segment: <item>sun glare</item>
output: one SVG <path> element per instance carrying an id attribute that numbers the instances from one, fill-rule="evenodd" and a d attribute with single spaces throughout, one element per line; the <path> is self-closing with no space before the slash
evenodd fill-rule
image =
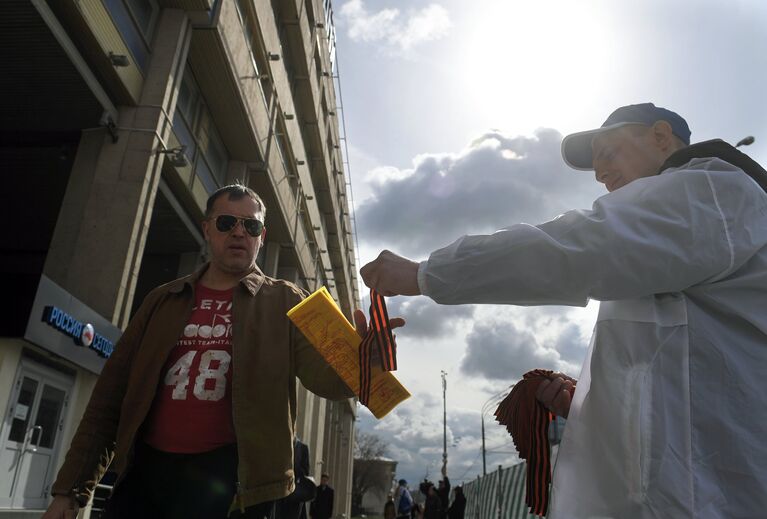
<path id="1" fill-rule="evenodd" d="M 466 44 L 461 46 L 464 52 L 458 59 L 462 77 L 461 86 L 479 110 L 490 112 L 504 130 L 527 133 L 541 126 L 552 126 L 561 130 L 566 129 L 592 107 L 598 105 L 598 100 L 612 72 L 607 65 L 617 53 L 613 38 L 604 38 L 609 32 L 609 24 L 597 14 L 602 10 L 593 7 L 593 2 L 576 2 L 563 0 L 535 1 L 501 0 L 474 12 L 466 34 Z"/>

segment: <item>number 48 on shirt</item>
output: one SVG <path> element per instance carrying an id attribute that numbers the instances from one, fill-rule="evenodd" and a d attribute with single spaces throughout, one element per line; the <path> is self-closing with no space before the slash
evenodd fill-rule
<path id="1" fill-rule="evenodd" d="M 217 401 L 225 396 L 227 382 L 226 375 L 229 369 L 231 361 L 230 354 L 222 350 L 205 350 L 201 355 L 198 373 L 194 380 L 193 394 L 197 399 L 207 401 Z M 175 386 L 171 395 L 173 400 L 186 400 L 190 381 L 190 372 L 193 361 L 199 352 L 192 350 L 180 357 L 167 372 L 164 381 L 165 385 Z M 208 388 L 212 384 L 205 384 L 209 380 L 215 381 L 214 387 Z M 210 366 L 217 360 L 217 367 Z"/>

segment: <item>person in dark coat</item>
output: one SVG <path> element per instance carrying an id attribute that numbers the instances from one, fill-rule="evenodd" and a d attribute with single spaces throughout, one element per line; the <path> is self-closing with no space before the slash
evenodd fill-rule
<path id="1" fill-rule="evenodd" d="M 436 489 L 432 483 L 429 483 L 425 505 L 424 519 L 442 519 L 442 507 L 440 498 Z"/>
<path id="2" fill-rule="evenodd" d="M 316 494 L 316 486 L 309 476 L 309 450 L 307 445 L 302 442 L 296 437 L 294 441 L 294 472 L 296 488 L 293 493 L 277 502 L 276 513 L 276 519 L 306 519 L 306 512 L 304 503 L 314 498 Z"/>
<path id="3" fill-rule="evenodd" d="M 446 474 L 443 473 L 444 479 L 439 481 L 439 487 L 437 493 L 440 499 L 441 507 L 441 512 L 440 517 L 443 519 L 447 518 L 447 513 L 449 504 L 450 488 L 451 488 L 449 479 Z"/>
<path id="4" fill-rule="evenodd" d="M 463 488 L 460 486 L 454 488 L 454 499 L 448 510 L 448 519 L 464 519 L 465 508 L 466 506 L 466 499 L 463 492 Z"/>
<path id="5" fill-rule="evenodd" d="M 311 519 L 330 519 L 333 513 L 334 497 L 334 489 L 328 485 L 330 477 L 328 474 L 322 474 L 320 484 L 317 490 L 317 496 L 311 504 L 310 511 Z"/>
<path id="6" fill-rule="evenodd" d="M 383 519 L 396 519 L 396 509 L 392 493 L 389 493 L 383 511 Z"/>

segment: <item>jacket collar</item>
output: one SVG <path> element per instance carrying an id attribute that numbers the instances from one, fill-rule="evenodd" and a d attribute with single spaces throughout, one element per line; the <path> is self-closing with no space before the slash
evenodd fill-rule
<path id="1" fill-rule="evenodd" d="M 195 286 L 198 282 L 209 266 L 209 262 L 207 262 L 190 275 L 180 278 L 170 283 L 169 292 L 176 293 L 180 293 L 188 286 L 193 291 Z M 256 265 L 254 270 L 239 280 L 239 284 L 245 288 L 251 296 L 255 296 L 265 281 L 265 276 Z"/>
<path id="2" fill-rule="evenodd" d="M 659 171 L 663 173 L 664 169 L 681 167 L 696 158 L 708 158 L 715 157 L 725 161 L 739 168 L 756 181 L 761 188 L 767 192 L 767 171 L 747 155 L 741 152 L 731 145 L 720 139 L 715 139 L 694 144 L 676 151 L 664 162 Z"/>

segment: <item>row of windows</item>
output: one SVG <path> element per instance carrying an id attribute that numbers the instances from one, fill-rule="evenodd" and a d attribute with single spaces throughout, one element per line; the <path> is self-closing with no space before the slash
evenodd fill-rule
<path id="1" fill-rule="evenodd" d="M 207 192 L 211 193 L 225 183 L 229 157 L 191 70 L 187 65 L 180 85 L 176 111 L 173 116 L 173 129 L 180 143 L 185 146 L 185 154 L 195 174 Z M 158 0 L 103 0 L 105 6 L 127 45 L 134 62 L 142 72 L 146 74 L 151 56 L 151 41 L 155 33 L 160 11 Z M 252 0 L 235 0 L 244 34 L 248 42 L 255 80 L 259 81 L 264 104 L 268 108 L 273 101 L 274 92 L 269 71 L 269 58 L 255 26 L 255 14 Z M 278 109 L 275 127 L 275 142 L 297 201 L 301 200 L 300 185 L 296 169 L 296 160 L 286 134 L 285 121 L 282 112 Z M 324 0 L 324 23 L 330 55 L 330 72 L 323 70 L 318 50 L 315 49 L 315 71 L 320 82 L 329 72 L 332 76 L 335 64 L 335 32 L 331 0 Z M 337 169 L 336 146 L 332 146 L 332 131 L 328 131 L 327 140 L 332 172 Z M 346 242 L 345 219 L 341 208 L 342 243 Z M 327 103 L 323 94 L 322 99 L 322 111 L 326 121 L 329 115 Z M 317 283 L 324 283 L 324 275 L 318 271 Z M 314 243 L 312 256 L 317 257 L 318 252 Z M 311 229 L 312 222 L 304 222 L 306 229 Z M 280 56 L 285 51 L 279 49 Z"/>
<path id="2" fill-rule="evenodd" d="M 248 45 L 251 62 L 253 69 L 253 78 L 259 81 L 261 88 L 262 97 L 267 110 L 272 99 L 273 89 L 269 72 L 268 61 L 263 43 L 259 40 L 258 33 L 254 28 L 253 20 L 255 15 L 253 8 L 252 0 L 236 0 L 235 4 L 242 28 Z"/>
<path id="3" fill-rule="evenodd" d="M 180 87 L 176 109 L 173 119 L 173 129 L 180 143 L 186 146 L 185 153 L 196 174 L 205 187 L 207 192 L 211 193 L 225 183 L 228 163 L 228 154 L 215 126 L 210 111 L 205 103 L 191 69 L 187 64 Z"/>
<path id="4" fill-rule="evenodd" d="M 174 131 L 181 144 L 186 146 L 185 153 L 194 171 L 209 194 L 225 183 L 228 160 L 228 154 L 215 126 L 210 112 L 204 100 L 191 68 L 187 65 L 180 85 L 176 109 L 173 119 Z M 283 114 L 279 111 L 275 127 L 275 141 L 293 192 L 297 200 L 301 199 L 297 172 L 295 168 L 296 161 L 288 140 Z M 245 17 L 249 3 L 245 0 L 238 0 L 238 6 L 245 35 L 251 43 L 251 48 L 255 47 L 255 35 L 251 25 Z M 335 147 L 332 143 L 332 135 L 329 131 L 327 141 L 333 169 L 337 169 Z M 258 52 L 251 52 L 254 69 L 260 80 L 264 75 L 258 74 L 266 68 L 259 67 Z M 341 216 L 342 228 L 342 243 L 346 242 L 348 237 L 343 224 L 346 219 Z M 323 111 L 327 117 L 327 106 L 323 97 Z M 264 95 L 271 95 L 271 90 L 265 90 Z M 272 81 L 265 81 L 271 87 Z M 311 222 L 307 228 L 311 228 Z"/>
<path id="5" fill-rule="evenodd" d="M 228 154 L 216 129 L 209 111 L 201 95 L 191 69 L 187 66 L 180 86 L 177 107 L 173 119 L 174 131 L 182 145 L 186 146 L 185 154 L 193 169 L 208 193 L 212 192 L 225 182 L 228 159 Z M 160 10 L 157 0 L 104 0 L 104 4 L 129 49 L 134 61 L 141 71 L 146 74 L 151 52 L 151 41 L 155 31 Z"/>

